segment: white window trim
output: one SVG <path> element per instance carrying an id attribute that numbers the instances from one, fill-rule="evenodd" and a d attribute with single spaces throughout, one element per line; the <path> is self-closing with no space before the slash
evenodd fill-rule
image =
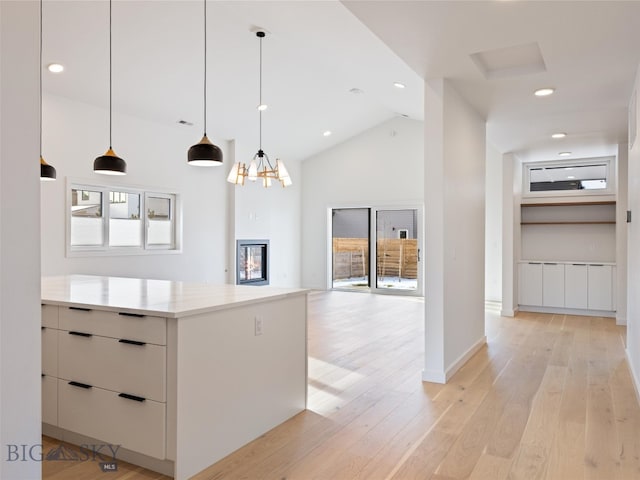
<path id="1" fill-rule="evenodd" d="M 615 195 L 616 191 L 615 186 L 615 166 L 614 157 L 601 157 L 585 158 L 573 160 L 566 160 L 538 162 L 529 162 L 523 163 L 522 194 L 523 197 L 555 197 L 600 196 Z M 606 165 L 606 176 L 607 186 L 605 189 L 587 190 L 563 190 L 541 191 L 530 192 L 530 172 L 532 168 L 549 167 L 574 167 L 592 164 L 595 163 L 601 163 Z"/>
<path id="2" fill-rule="evenodd" d="M 66 198 L 65 228 L 66 236 L 65 241 L 66 257 L 90 257 L 113 256 L 182 254 L 182 220 L 181 195 L 174 190 L 134 185 L 120 185 L 85 179 L 79 179 L 67 177 L 65 186 Z M 72 189 L 82 189 L 102 192 L 102 208 L 103 246 L 71 246 L 71 217 L 72 195 Z M 142 237 L 142 245 L 127 247 L 109 247 L 109 207 L 108 190 L 140 195 L 140 206 Z M 173 243 L 171 247 L 160 245 L 147 246 L 147 223 L 146 200 L 147 196 L 161 197 L 172 199 L 170 216 L 173 220 Z"/>

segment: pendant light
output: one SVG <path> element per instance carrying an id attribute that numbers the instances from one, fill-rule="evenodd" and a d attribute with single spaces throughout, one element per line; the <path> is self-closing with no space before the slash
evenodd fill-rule
<path id="1" fill-rule="evenodd" d="M 97 157 L 94 161 L 93 169 L 95 173 L 110 175 L 126 175 L 126 162 L 121 158 L 116 155 L 112 148 L 112 0 L 109 0 L 109 147 L 107 151 L 104 155 Z"/>
<path id="2" fill-rule="evenodd" d="M 238 185 L 244 185 L 245 177 L 254 182 L 260 178 L 264 187 L 270 187 L 273 179 L 281 182 L 282 186 L 287 187 L 293 183 L 284 164 L 280 159 L 276 159 L 275 168 L 271 163 L 267 155 L 262 148 L 262 112 L 267 109 L 267 105 L 262 102 L 262 40 L 266 35 L 264 31 L 257 31 L 256 35 L 259 39 L 260 46 L 259 89 L 259 103 L 257 108 L 259 113 L 259 148 L 247 168 L 245 164 L 238 162 L 234 164 L 227 178 L 228 182 Z"/>
<path id="3" fill-rule="evenodd" d="M 207 122 L 207 1 L 204 0 L 204 90 L 204 133 L 200 142 L 190 147 L 188 154 L 188 161 L 189 165 L 202 166 L 220 166 L 223 162 L 223 155 L 221 149 L 209 140 L 206 133 L 207 127 L 206 120 Z"/>
<path id="4" fill-rule="evenodd" d="M 42 82 L 43 33 L 43 0 L 40 0 L 40 49 L 39 60 L 40 58 L 39 66 L 40 70 L 39 77 L 39 87 L 40 91 L 39 98 L 39 111 L 40 115 L 39 119 L 40 135 L 39 141 L 40 163 L 40 177 L 41 181 L 52 181 L 56 179 L 56 169 L 45 161 L 42 154 L 42 120 L 43 114 L 42 99 L 43 95 Z"/>

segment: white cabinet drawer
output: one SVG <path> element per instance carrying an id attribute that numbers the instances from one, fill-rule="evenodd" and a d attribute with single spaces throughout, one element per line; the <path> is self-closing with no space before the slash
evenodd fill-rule
<path id="1" fill-rule="evenodd" d="M 42 326 L 50 328 L 58 328 L 58 307 L 50 305 L 41 305 L 41 321 Z"/>
<path id="2" fill-rule="evenodd" d="M 54 426 L 58 424 L 58 397 L 57 393 L 58 383 L 58 379 L 47 375 L 42 375 L 42 422 L 49 424 Z"/>
<path id="3" fill-rule="evenodd" d="M 122 338 L 160 345 L 166 345 L 166 319 L 162 317 L 148 316 L 88 309 L 81 309 L 70 307 L 59 307 L 59 328 L 115 338 Z"/>
<path id="4" fill-rule="evenodd" d="M 73 380 L 117 392 L 124 392 L 138 396 L 164 402 L 166 397 L 165 389 L 166 347 L 150 344 L 137 345 L 128 339 L 116 339 L 75 332 L 61 331 L 59 335 L 59 378 Z"/>
<path id="5" fill-rule="evenodd" d="M 70 385 L 68 381 L 59 380 L 59 427 L 114 445 L 120 445 L 125 448 L 159 459 L 165 459 L 165 404 L 150 400 L 138 401 L 120 397 L 117 393 L 95 387 L 86 388 Z"/>
<path id="6" fill-rule="evenodd" d="M 58 330 L 46 327 L 42 327 L 41 331 L 42 343 L 42 355 L 41 359 L 42 363 L 42 374 L 53 376 L 58 376 Z"/>

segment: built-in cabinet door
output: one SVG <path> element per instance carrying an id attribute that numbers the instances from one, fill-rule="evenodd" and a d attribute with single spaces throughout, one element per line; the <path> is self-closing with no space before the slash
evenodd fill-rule
<path id="1" fill-rule="evenodd" d="M 613 309 L 612 296 L 612 266 L 608 265 L 602 265 L 590 264 L 588 267 L 588 308 L 595 310 L 603 310 L 610 311 Z"/>
<path id="2" fill-rule="evenodd" d="M 520 284 L 519 293 L 520 305 L 541 306 L 543 303 L 543 267 L 542 263 L 529 262 L 520 264 L 519 286 Z"/>
<path id="3" fill-rule="evenodd" d="M 588 269 L 586 264 L 569 264 L 565 266 L 565 308 L 584 309 L 588 309 L 588 304 L 587 298 L 588 294 L 587 269 Z"/>
<path id="4" fill-rule="evenodd" d="M 564 292 L 565 282 L 565 264 L 547 263 L 543 263 L 543 306 L 548 307 L 559 307 L 561 308 L 565 306 Z"/>

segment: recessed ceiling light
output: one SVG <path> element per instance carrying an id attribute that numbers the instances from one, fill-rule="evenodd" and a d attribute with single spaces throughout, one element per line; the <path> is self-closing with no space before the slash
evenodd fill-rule
<path id="1" fill-rule="evenodd" d="M 257 107 L 258 110 L 261 111 L 265 111 L 268 107 L 268 105 L 266 104 L 259 104 Z"/>
<path id="2" fill-rule="evenodd" d="M 575 179 L 576 177 L 572 175 L 567 176 L 568 179 Z"/>
<path id="3" fill-rule="evenodd" d="M 355 95 L 363 94 L 365 92 L 361 89 L 356 87 L 349 89 L 349 92 Z"/>
<path id="4" fill-rule="evenodd" d="M 558 156 L 569 156 L 573 153 L 567 151 L 565 152 L 559 152 Z"/>
<path id="5" fill-rule="evenodd" d="M 545 96 L 549 96 L 555 92 L 555 88 L 545 87 L 547 88 L 542 88 L 535 91 L 534 95 L 541 97 Z"/>
<path id="6" fill-rule="evenodd" d="M 60 73 L 64 71 L 64 66 L 60 64 L 56 63 L 52 63 L 47 66 L 47 67 L 50 72 L 55 73 Z"/>
<path id="7" fill-rule="evenodd" d="M 394 82 L 393 84 L 396 88 L 400 89 L 404 89 L 406 86 L 406 85 L 400 82 Z"/>
<path id="8" fill-rule="evenodd" d="M 551 135 L 552 138 L 557 139 L 563 138 L 567 136 L 567 134 L 562 132 L 558 132 Z"/>
<path id="9" fill-rule="evenodd" d="M 332 132 L 328 130 L 323 132 L 323 136 L 327 137 L 331 135 L 332 133 Z"/>

